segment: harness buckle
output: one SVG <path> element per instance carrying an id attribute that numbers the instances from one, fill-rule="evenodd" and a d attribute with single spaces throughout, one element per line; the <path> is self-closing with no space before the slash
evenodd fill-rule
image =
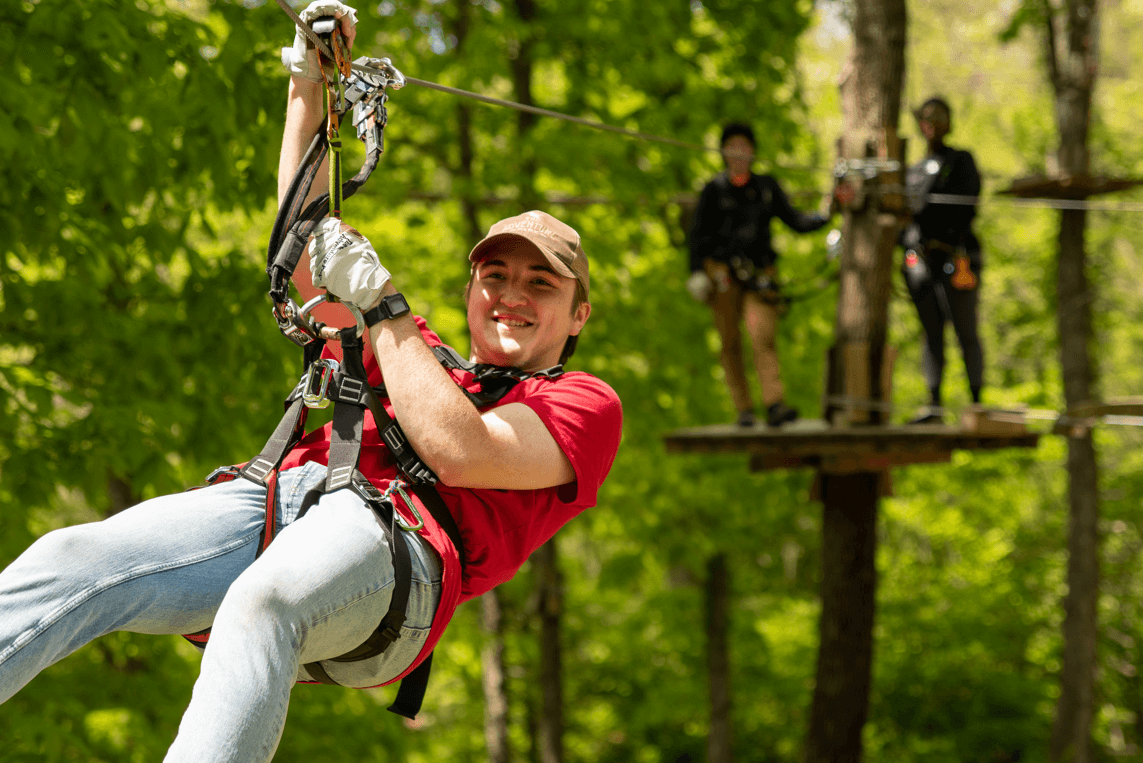
<path id="1" fill-rule="evenodd" d="M 228 477 L 232 479 L 238 475 L 240 470 L 234 466 L 220 466 L 213 470 L 205 479 L 207 486 L 212 485 L 223 477 Z"/>
<path id="2" fill-rule="evenodd" d="M 302 399 L 307 408 L 326 408 L 333 402 L 328 396 L 329 385 L 333 376 L 340 368 L 339 362 L 332 359 L 322 358 L 313 362 L 307 371 L 303 386 Z"/>

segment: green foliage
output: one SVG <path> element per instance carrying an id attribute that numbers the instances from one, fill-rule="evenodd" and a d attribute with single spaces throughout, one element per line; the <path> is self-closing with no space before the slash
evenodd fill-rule
<path id="1" fill-rule="evenodd" d="M 0 565 L 49 529 L 104 516 L 112 477 L 140 498 L 182 489 L 219 464 L 246 460 L 268 436 L 299 360 L 270 319 L 261 265 L 271 217 L 285 78 L 275 60 L 293 32 L 274 3 L 4 1 L 0 40 L 12 75 L 0 81 L 0 389 Z M 703 759 L 708 718 L 701 588 L 708 556 L 729 554 L 735 605 L 731 639 L 736 757 L 744 761 L 798 760 L 815 669 L 820 518 L 806 473 L 748 474 L 743 458 L 667 455 L 661 437 L 673 428 L 731 420 L 708 310 L 687 298 L 678 199 L 718 171 L 718 158 L 541 120 L 521 139 L 518 115 L 411 86 L 391 95 L 386 154 L 372 182 L 346 205 L 346 216 L 370 237 L 417 310 L 457 349 L 467 349 L 462 292 L 473 233 L 460 201 L 476 204 L 478 228 L 517 210 L 533 189 L 581 232 L 592 262 L 593 314 L 571 366 L 604 377 L 625 401 L 624 443 L 598 504 L 560 533 L 566 597 L 564 644 L 568 760 L 665 762 Z M 1054 706 L 1066 536 L 1062 440 L 1046 436 L 1038 451 L 958 455 L 951 464 L 895 470 L 894 497 L 882 502 L 874 695 L 866 741 L 869 759 L 959 761 L 1041 760 Z M 515 2 L 389 0 L 363 8 L 357 54 L 388 55 L 407 75 L 513 98 L 513 68 L 525 50 L 533 62 L 532 94 L 539 105 L 711 146 L 723 121 L 749 118 L 760 136 L 759 153 L 802 206 L 829 178 L 791 167 L 828 164 L 840 122 L 836 86 L 847 42 L 837 32 L 838 3 L 819 3 L 816 25 L 808 2 L 635 3 L 628 0 L 539 1 L 529 24 Z M 45 671 L 0 711 L 5 760 L 127 760 L 157 759 L 172 739 L 197 672 L 197 651 L 178 640 L 116 633 Z M 1017 175 L 1043 170 L 1055 140 L 1051 103 L 1031 29 L 993 3 L 971 20 L 950 0 L 911 6 L 908 104 L 939 91 L 954 105 L 953 143 L 973 149 L 991 192 Z M 276 760 L 483 761 L 479 608 L 467 605 L 442 640 L 424 713 L 415 725 L 384 712 L 393 692 L 298 686 Z M 989 404 L 1056 408 L 1061 398 L 1055 353 L 1054 213 L 997 203 L 983 205 L 977 226 L 986 248 L 982 309 Z M 1109 756 L 1137 746 L 1143 614 L 1140 437 L 1135 430 L 1101 430 L 1106 536 L 1098 743 Z M 1143 385 L 1138 223 L 1134 215 L 1092 214 L 1090 237 L 1105 395 L 1138 394 Z M 1097 119 L 1093 124 L 1094 161 L 1115 175 L 1143 174 L 1143 153 L 1125 131 L 1140 121 L 1137 11 L 1126 3 L 1109 3 Z M 536 649 L 528 568 L 502 588 L 512 743 L 518 760 L 535 759 Z M 782 320 L 779 347 L 789 397 L 807 416 L 817 410 L 824 352 L 832 337 L 836 290 L 827 284 Z M 922 401 L 918 325 L 902 290 L 890 313 L 900 418 Z M 794 236 L 774 228 L 786 278 L 815 289 L 823 236 Z M 968 401 L 959 357 L 951 347 L 947 393 L 953 405 Z M 473 174 L 465 175 L 460 148 L 462 104 L 472 125 Z"/>

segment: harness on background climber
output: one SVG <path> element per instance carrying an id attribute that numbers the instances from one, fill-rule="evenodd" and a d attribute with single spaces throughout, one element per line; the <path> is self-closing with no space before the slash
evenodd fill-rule
<path id="1" fill-rule="evenodd" d="M 720 234 L 736 242 L 733 246 L 735 250 L 725 260 L 729 270 L 729 274 L 743 290 L 756 292 L 762 301 L 773 306 L 783 315 L 788 312 L 792 304 L 817 296 L 824 292 L 824 285 L 818 282 L 824 275 L 827 283 L 837 278 L 836 269 L 832 268 L 837 257 L 832 245 L 827 245 L 827 258 L 820 263 L 813 272 L 797 281 L 785 281 L 778 278 L 774 264 L 758 265 L 743 251 L 746 247 L 739 242 L 753 239 L 755 232 L 755 223 L 735 230 L 730 216 L 725 216 Z M 735 209 L 740 205 L 731 192 L 731 183 L 724 172 L 714 178 L 714 186 L 718 193 L 718 205 L 724 212 Z M 764 189 L 761 195 L 748 195 L 747 210 L 743 215 L 750 220 L 756 220 L 768 214 L 772 199 L 768 189 Z"/>
<path id="2" fill-rule="evenodd" d="M 311 27 L 333 57 L 317 46 L 318 60 L 324 76 L 325 119 L 304 156 L 279 207 L 268 245 L 267 266 L 274 317 L 282 334 L 303 350 L 303 375 L 285 400 L 285 414 L 259 454 L 242 466 L 221 467 L 206 478 L 207 485 L 242 477 L 267 488 L 266 515 L 257 553 L 261 554 L 274 539 L 278 472 L 285 457 L 304 436 L 308 410 L 335 404 L 326 480 L 304 497 L 299 519 L 325 494 L 348 487 L 359 494 L 387 527 L 386 539 L 394 566 L 395 582 L 388 612 L 366 642 L 331 662 L 355 662 L 377 656 L 400 636 L 411 587 L 411 562 L 408 548 L 397 532 L 416 532 L 425 524 L 406 489 L 416 496 L 450 538 L 464 567 L 466 560 L 459 528 L 435 487 L 438 478 L 414 451 L 406 436 L 380 400 L 387 395 L 384 386 L 370 387 L 363 357 L 365 318 L 355 305 L 344 303 L 356 320 L 355 326 L 339 330 L 311 319 L 311 310 L 324 302 L 338 301 L 332 295 L 322 294 L 299 307 L 289 295 L 290 280 L 317 224 L 327 215 L 340 219 L 342 201 L 355 193 L 372 174 L 383 151 L 383 134 L 387 121 L 387 89 L 401 89 L 406 78 L 387 59 L 359 58 L 351 65 L 336 17 L 315 18 Z M 558 378 L 563 372 L 561 365 L 532 374 L 516 369 L 471 363 L 447 346 L 431 348 L 444 368 L 469 372 L 480 385 L 478 393 L 461 388 L 477 408 L 497 403 L 520 381 L 534 377 Z M 358 470 L 366 409 L 372 415 L 380 435 L 396 462 L 400 474 L 383 493 Z M 431 667 L 431 654 L 402 681 L 390 711 L 413 719 L 421 707 Z M 351 107 L 358 138 L 365 143 L 366 157 L 359 173 L 342 183 L 340 121 Z M 330 191 L 303 206 L 325 156 L 329 155 Z M 336 684 L 319 661 L 304 665 L 310 676 L 322 683 Z M 327 341 L 340 342 L 343 361 L 320 357 Z M 208 640 L 210 628 L 184 637 L 202 648 Z M 416 522 L 408 525 L 396 509 L 395 499 L 401 499 Z"/>

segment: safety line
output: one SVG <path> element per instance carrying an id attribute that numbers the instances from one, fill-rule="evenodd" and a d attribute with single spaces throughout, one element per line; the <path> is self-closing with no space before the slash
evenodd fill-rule
<path id="1" fill-rule="evenodd" d="M 601 122 L 574 116 L 551 110 L 479 94 L 474 92 L 435 83 L 406 76 L 406 80 L 410 83 L 447 93 L 473 99 L 487 104 L 509 108 L 529 113 L 558 119 L 640 140 L 661 143 L 687 149 L 707 152 L 720 153 L 720 149 L 670 138 L 614 126 Z M 801 169 L 819 171 L 824 168 L 808 168 L 796 167 L 788 169 Z"/>
<path id="2" fill-rule="evenodd" d="M 643 141 L 660 143 L 686 149 L 710 153 L 722 153 L 722 149 L 615 126 L 598 121 L 575 116 L 552 110 L 485 95 L 454 87 L 444 85 L 405 75 L 407 83 L 474 100 L 490 105 L 508 108 L 537 115 L 561 120 Z M 328 58 L 332 58 L 332 54 L 326 45 L 284 0 L 275 0 L 279 5 L 317 48 Z M 351 68 L 364 74 L 377 76 L 385 74 L 373 68 L 354 63 Z M 823 172 L 828 168 L 797 166 L 782 166 L 785 170 L 815 172 Z"/>
<path id="3" fill-rule="evenodd" d="M 718 148 L 610 125 L 600 121 L 587 119 L 552 110 L 498 98 L 405 75 L 407 83 L 484 103 L 488 105 L 507 108 L 564 121 L 642 141 L 659 143 L 681 148 L 709 153 L 723 153 Z M 1023 199 L 988 196 L 987 202 L 1002 206 L 1072 210 L 1143 212 L 1143 202 L 1095 202 L 1080 200 L 1036 198 Z M 275 0 L 282 9 L 326 57 L 332 59 L 332 53 L 326 45 L 284 0 Z M 948 194 L 928 194 L 929 202 L 945 205 L 976 206 L 985 201 L 985 197 Z M 835 168 L 781 165 L 782 170 L 809 172 L 835 172 Z M 354 63 L 352 69 L 368 75 L 385 76 L 384 72 Z M 860 172 L 860 160 L 848 160 Z"/>

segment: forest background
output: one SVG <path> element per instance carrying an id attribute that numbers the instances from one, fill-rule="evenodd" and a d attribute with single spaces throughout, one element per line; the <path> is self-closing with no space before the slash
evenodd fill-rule
<path id="1" fill-rule="evenodd" d="M 0 82 L 0 566 L 49 529 L 98 519 L 137 500 L 193 486 L 216 465 L 249 459 L 270 433 L 300 361 L 271 321 L 263 271 L 286 86 L 276 51 L 293 37 L 289 22 L 272 2 L 0 0 L 0 46 L 13 74 Z M 457 349 L 468 349 L 460 300 L 468 248 L 479 230 L 535 198 L 580 229 L 593 266 L 593 315 L 571 367 L 601 375 L 625 401 L 625 441 L 597 506 L 561 531 L 567 760 L 669 762 L 702 760 L 708 717 L 701 582 L 710 555 L 726 553 L 733 579 L 734 744 L 737 760 L 794 761 L 803 742 L 816 654 L 819 506 L 809 499 L 809 473 L 749 473 L 743 458 L 666 455 L 661 436 L 677 427 L 731 421 L 708 310 L 688 299 L 680 202 L 720 168 L 717 155 L 628 140 L 545 119 L 523 128 L 519 116 L 411 86 L 392 95 L 386 154 L 369 186 L 346 204 L 346 216 L 371 239 L 415 307 Z M 723 121 L 749 119 L 759 135 L 759 168 L 776 174 L 801 208 L 816 208 L 828 187 L 841 118 L 836 86 L 849 44 L 844 2 L 639 3 L 633 0 L 388 0 L 362 9 L 357 54 L 387 55 L 410 76 L 514 98 L 525 81 L 538 105 L 713 147 Z M 865 747 L 870 761 L 1043 760 L 1058 688 L 1067 517 L 1063 439 L 1046 435 L 1035 452 L 957 453 L 950 465 L 895 469 L 894 496 L 882 502 L 873 697 Z M 1051 95 L 1033 29 L 1002 42 L 1017 3 L 931 0 L 911 4 L 905 103 L 942 93 L 954 107 L 952 144 L 973 150 L 989 195 L 1019 176 L 1048 171 L 1056 144 Z M 154 761 L 172 740 L 198 670 L 198 653 L 181 639 L 112 634 L 46 671 L 0 710 L 0 761 Z M 480 610 L 464 606 L 439 648 L 424 714 L 412 725 L 384 712 L 393 692 L 298 687 L 276 760 L 484 760 Z M 987 361 L 985 403 L 1058 409 L 1061 399 L 1054 326 L 1055 213 L 988 199 L 977 220 L 986 253 L 981 318 Z M 1143 431 L 1099 428 L 1104 532 L 1096 744 L 1104 759 L 1143 756 Z M 1111 397 L 1143 392 L 1143 220 L 1137 212 L 1093 212 L 1088 225 L 1102 394 Z M 1092 141 L 1094 173 L 1142 176 L 1143 2 L 1105 0 Z M 826 259 L 823 234 L 796 237 L 775 226 L 785 280 L 816 295 L 794 304 L 778 340 L 791 401 L 809 416 L 818 411 L 823 358 L 831 339 L 836 292 L 816 276 Z M 517 760 L 534 760 L 536 641 L 529 568 L 503 588 L 511 739 Z M 898 421 L 923 402 L 917 323 L 899 282 L 891 313 L 891 342 L 901 350 L 894 379 Z M 951 350 L 946 393 L 953 407 L 968 401 L 958 354 Z M 913 160 L 922 147 L 910 118 L 901 116 Z"/>

